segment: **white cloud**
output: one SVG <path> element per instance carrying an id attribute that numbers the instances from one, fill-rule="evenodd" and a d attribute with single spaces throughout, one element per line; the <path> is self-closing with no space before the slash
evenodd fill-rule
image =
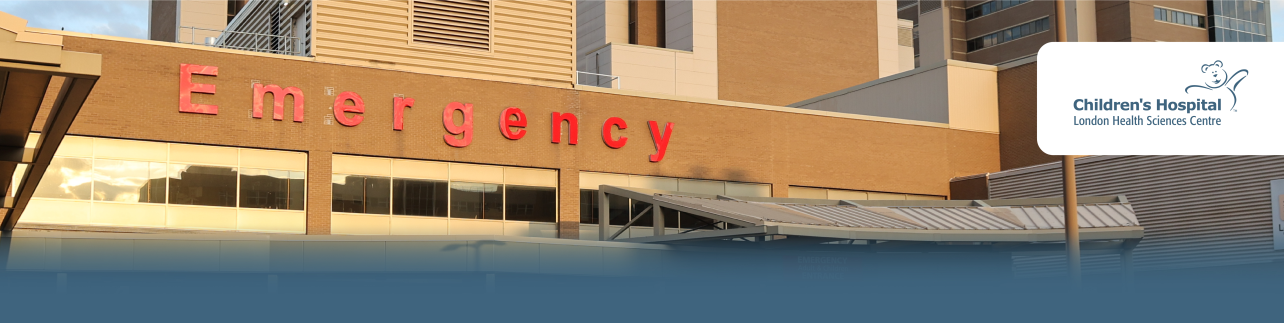
<path id="1" fill-rule="evenodd" d="M 70 31 L 134 38 L 147 38 L 147 15 L 149 2 L 144 0 L 111 1 L 16 1 L 2 0 L 0 4 L 1 11 L 29 20 L 28 25 L 35 28 L 56 29 L 64 29 Z"/>

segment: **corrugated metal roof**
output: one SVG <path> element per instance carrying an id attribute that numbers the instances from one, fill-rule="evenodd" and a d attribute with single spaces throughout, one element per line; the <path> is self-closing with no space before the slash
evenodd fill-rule
<path id="1" fill-rule="evenodd" d="M 655 199 L 660 202 L 669 203 L 716 214 L 760 225 L 770 222 L 839 227 L 893 229 L 940 230 L 1010 230 L 1063 229 L 1063 208 L 1058 205 L 1025 205 L 990 207 L 986 206 L 904 206 L 874 207 L 851 205 L 828 205 L 758 202 L 664 194 L 656 194 Z M 1081 228 L 1133 227 L 1140 226 L 1132 209 L 1126 202 L 1082 204 L 1078 208 Z"/>

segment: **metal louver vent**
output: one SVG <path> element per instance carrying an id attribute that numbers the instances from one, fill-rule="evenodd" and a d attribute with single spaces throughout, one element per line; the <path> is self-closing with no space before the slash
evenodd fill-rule
<path id="1" fill-rule="evenodd" d="M 490 50 L 491 28 L 491 6 L 489 0 L 412 0 L 411 14 L 412 43 L 442 45 L 473 49 Z"/>

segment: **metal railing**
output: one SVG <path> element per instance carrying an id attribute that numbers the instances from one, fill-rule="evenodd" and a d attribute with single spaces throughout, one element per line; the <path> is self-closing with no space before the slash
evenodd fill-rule
<path id="1" fill-rule="evenodd" d="M 190 41 L 186 42 L 181 41 L 181 37 L 177 42 L 182 43 L 230 49 L 295 56 L 305 56 L 306 52 L 302 45 L 297 37 L 286 35 L 278 35 L 221 30 L 186 26 L 180 26 L 180 32 L 188 35 Z M 197 38 L 198 31 L 219 32 L 219 37 L 205 37 L 201 39 Z"/>
<path id="2" fill-rule="evenodd" d="M 622 89 L 622 82 L 619 76 L 586 72 L 581 71 L 577 71 L 577 84 L 609 88 Z"/>

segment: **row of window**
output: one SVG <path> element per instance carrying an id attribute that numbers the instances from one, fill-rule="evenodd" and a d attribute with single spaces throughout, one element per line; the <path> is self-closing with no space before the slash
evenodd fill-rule
<path id="1" fill-rule="evenodd" d="M 1259 0 L 1219 0 L 1208 2 L 1210 11 L 1209 16 L 1222 16 L 1257 22 L 1268 22 L 1270 14 L 1265 1 Z"/>
<path id="2" fill-rule="evenodd" d="M 334 174 L 332 178 L 332 211 L 336 212 L 393 215 L 542 222 L 557 222 L 557 188 L 504 184 L 478 183 L 471 182 L 381 177 L 373 176 Z"/>
<path id="3" fill-rule="evenodd" d="M 972 39 L 967 42 L 967 48 L 968 52 L 974 51 L 995 46 L 1003 43 L 1021 38 L 1038 33 L 1049 30 L 1049 20 L 1047 17 L 1040 19 L 990 34 Z"/>
<path id="4" fill-rule="evenodd" d="M 274 209 L 304 210 L 306 182 L 304 172 L 171 163 L 61 157 L 55 157 L 38 186 L 34 196 L 44 198 L 123 202 Z"/>
<path id="5" fill-rule="evenodd" d="M 1204 16 L 1178 11 L 1171 10 L 1157 7 L 1154 10 L 1154 20 L 1178 24 L 1194 27 L 1203 28 L 1207 27 Z"/>
<path id="6" fill-rule="evenodd" d="M 1219 42 L 1267 42 L 1267 37 L 1264 35 L 1259 35 L 1220 28 L 1210 28 L 1210 37 L 1212 37 L 1212 41 Z"/>
<path id="7" fill-rule="evenodd" d="M 1029 2 L 1031 0 L 996 0 L 988 2 L 968 8 L 965 11 L 966 20 L 970 20 L 994 13 L 1023 3 Z"/>
<path id="8" fill-rule="evenodd" d="M 626 224 L 635 217 L 640 217 L 634 222 L 634 226 L 649 227 L 654 227 L 654 218 L 650 210 L 643 214 L 637 214 L 648 208 L 651 204 L 613 195 L 608 196 L 610 202 L 608 206 L 609 225 L 622 226 Z M 711 229 L 720 228 L 725 229 L 725 225 L 716 223 L 712 220 L 666 208 L 661 208 L 661 213 L 664 217 L 664 227 L 669 228 L 696 229 Z M 593 225 L 600 224 L 598 212 L 599 204 L 599 191 L 591 189 L 580 189 L 580 224 L 585 225 Z"/>
<path id="9" fill-rule="evenodd" d="M 1265 24 L 1218 16 L 1214 16 L 1211 27 L 1223 28 L 1231 30 L 1256 34 L 1264 36 L 1269 30 Z"/>

